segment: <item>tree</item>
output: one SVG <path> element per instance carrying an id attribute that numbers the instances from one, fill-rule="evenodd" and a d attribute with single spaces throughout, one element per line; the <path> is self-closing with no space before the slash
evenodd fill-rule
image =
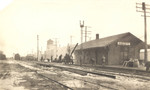
<path id="1" fill-rule="evenodd" d="M 20 55 L 19 54 L 15 54 L 15 60 L 20 60 Z"/>
<path id="2" fill-rule="evenodd" d="M 6 59 L 6 55 L 1 53 L 0 56 L 0 60 L 5 60 Z"/>

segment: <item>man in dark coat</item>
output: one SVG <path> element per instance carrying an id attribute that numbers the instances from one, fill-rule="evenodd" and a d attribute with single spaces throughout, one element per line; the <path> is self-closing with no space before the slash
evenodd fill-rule
<path id="1" fill-rule="evenodd" d="M 90 59 L 92 66 L 95 64 L 95 59 L 93 58 Z"/>
<path id="2" fill-rule="evenodd" d="M 146 69 L 147 73 L 148 72 L 150 67 L 150 61 L 148 61 L 145 63 Z"/>
<path id="3" fill-rule="evenodd" d="M 59 62 L 62 62 L 62 53 L 59 57 Z"/>
<path id="4" fill-rule="evenodd" d="M 64 58 L 64 60 L 65 64 L 69 63 L 70 58 L 69 54 L 66 54 Z"/>

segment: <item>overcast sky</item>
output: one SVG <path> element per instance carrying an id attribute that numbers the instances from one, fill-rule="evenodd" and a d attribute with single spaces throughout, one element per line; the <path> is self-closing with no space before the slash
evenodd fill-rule
<path id="1" fill-rule="evenodd" d="M 36 52 L 37 35 L 39 35 L 40 44 L 40 48 L 42 47 L 42 51 L 46 50 L 46 43 L 48 39 L 53 39 L 58 38 L 58 45 L 64 46 L 70 43 L 70 36 L 73 35 L 72 43 L 80 43 L 80 33 L 79 20 L 84 20 L 86 26 L 89 26 L 88 30 L 93 32 L 88 36 L 93 37 L 90 39 L 95 39 L 95 34 L 99 32 L 100 38 L 118 34 L 128 32 L 130 32 L 139 38 L 144 40 L 144 19 L 145 18 L 141 17 L 142 13 L 136 11 L 136 3 L 142 3 L 141 0 L 0 0 L 0 50 L 3 50 L 6 56 L 11 56 L 15 53 L 19 53 L 22 55 L 26 55 L 27 53 Z M 150 32 L 149 34 L 150 28 L 150 19 L 147 17 L 148 43 L 150 43 Z M 150 0 L 145 0 L 146 4 L 150 4 Z"/>

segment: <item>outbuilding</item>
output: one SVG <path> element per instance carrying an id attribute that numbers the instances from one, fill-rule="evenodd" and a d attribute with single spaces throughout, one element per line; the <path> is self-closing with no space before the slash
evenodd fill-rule
<path id="1" fill-rule="evenodd" d="M 144 42 L 129 32 L 126 33 L 120 34 L 99 39 L 99 35 L 97 33 L 96 38 L 97 39 L 89 41 L 81 44 L 76 48 L 75 55 L 76 63 L 79 64 L 91 64 L 91 58 L 94 58 L 96 66 L 97 65 L 101 65 L 102 63 L 102 58 L 104 55 L 106 60 L 105 60 L 107 65 L 122 65 L 124 61 L 129 59 L 131 58 L 135 59 L 139 59 L 140 57 L 140 49 L 143 49 L 144 47 Z"/>

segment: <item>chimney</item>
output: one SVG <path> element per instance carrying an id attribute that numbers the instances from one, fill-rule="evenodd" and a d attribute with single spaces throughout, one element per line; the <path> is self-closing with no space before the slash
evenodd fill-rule
<path id="1" fill-rule="evenodd" d="M 99 34 L 96 34 L 96 39 L 99 39 Z"/>

